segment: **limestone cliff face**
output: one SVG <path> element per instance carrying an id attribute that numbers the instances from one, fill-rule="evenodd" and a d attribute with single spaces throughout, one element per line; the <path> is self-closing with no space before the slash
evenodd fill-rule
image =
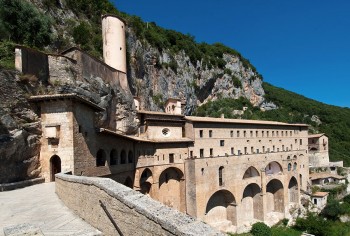
<path id="1" fill-rule="evenodd" d="M 132 28 L 128 28 L 127 41 L 130 58 L 129 69 L 128 74 L 131 91 L 137 96 L 141 98 L 141 105 L 144 109 L 153 110 L 162 110 L 162 104 L 168 98 L 179 98 L 186 101 L 186 115 L 191 114 L 196 107 L 210 100 L 229 97 L 234 98 L 245 97 L 255 106 L 264 106 L 264 91 L 262 87 L 262 80 L 249 68 L 245 68 L 240 60 L 237 56 L 226 54 L 223 57 L 226 63 L 225 69 L 215 68 L 210 69 L 199 60 L 194 66 L 188 56 L 183 52 L 174 55 L 167 50 L 163 50 L 162 52 L 152 47 L 145 41 L 141 42 L 134 34 Z M 167 66 L 172 62 L 176 63 L 176 71 Z M 240 81 L 240 85 L 235 84 L 233 77 L 237 78 Z"/>

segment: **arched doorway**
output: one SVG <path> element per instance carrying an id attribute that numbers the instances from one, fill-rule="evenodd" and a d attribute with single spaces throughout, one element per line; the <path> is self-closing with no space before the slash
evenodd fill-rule
<path id="1" fill-rule="evenodd" d="M 297 203 L 298 201 L 298 185 L 297 181 L 295 177 L 292 177 L 289 182 L 288 188 L 289 202 L 292 202 Z"/>
<path id="2" fill-rule="evenodd" d="M 140 192 L 146 195 L 151 195 L 151 189 L 153 181 L 152 172 L 147 168 L 142 172 L 140 180 Z"/>
<path id="3" fill-rule="evenodd" d="M 176 168 L 172 167 L 169 168 L 165 169 L 161 174 L 159 178 L 159 201 L 168 206 L 176 209 L 180 211 L 185 209 L 184 208 L 184 198 L 182 195 L 184 192 L 184 183 L 182 180 L 183 176 L 183 172 L 180 170 Z"/>
<path id="4" fill-rule="evenodd" d="M 227 190 L 219 190 L 212 195 L 208 201 L 206 208 L 206 211 L 205 222 L 215 227 L 220 228 L 220 225 L 227 226 L 228 221 L 230 224 L 235 225 L 237 224 L 236 207 L 236 202 L 234 197 L 232 193 Z"/>
<path id="5" fill-rule="evenodd" d="M 61 171 L 61 160 L 59 156 L 55 155 L 51 157 L 50 162 L 51 181 L 55 181 L 55 174 L 60 173 Z"/>
<path id="6" fill-rule="evenodd" d="M 283 213 L 284 211 L 284 194 L 283 185 L 280 180 L 274 179 L 267 184 L 266 192 L 267 194 L 267 213 L 272 212 L 278 212 Z"/>
<path id="7" fill-rule="evenodd" d="M 253 218 L 254 219 L 263 220 L 263 205 L 261 193 L 261 189 L 257 184 L 254 183 L 250 184 L 244 189 L 242 201 L 242 207 L 241 216 L 244 221 L 246 221 L 251 222 Z"/>
<path id="8" fill-rule="evenodd" d="M 96 165 L 97 167 L 101 166 L 105 166 L 106 164 L 106 154 L 104 150 L 103 149 L 99 149 L 96 155 Z"/>

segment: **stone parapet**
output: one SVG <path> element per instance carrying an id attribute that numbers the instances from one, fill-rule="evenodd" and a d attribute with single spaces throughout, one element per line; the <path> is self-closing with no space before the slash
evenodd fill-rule
<path id="1" fill-rule="evenodd" d="M 104 178 L 76 176 L 63 174 L 56 174 L 56 192 L 62 201 L 82 218 L 93 226 L 100 230 L 106 235 L 120 235 L 113 225 L 100 205 L 100 201 L 104 204 L 123 235 L 224 235 L 203 222 L 199 221 L 194 218 L 166 206 L 142 194 L 116 182 L 110 179 Z"/>

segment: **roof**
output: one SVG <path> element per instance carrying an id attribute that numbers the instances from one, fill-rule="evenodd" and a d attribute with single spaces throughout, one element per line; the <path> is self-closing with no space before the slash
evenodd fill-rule
<path id="1" fill-rule="evenodd" d="M 320 173 L 312 173 L 309 175 L 311 180 L 315 180 L 320 179 L 327 178 L 344 179 L 345 179 L 345 177 L 340 175 L 330 173 L 322 172 Z"/>
<path id="2" fill-rule="evenodd" d="M 227 123 L 246 124 L 251 124 L 266 125 L 270 125 L 289 126 L 303 126 L 308 127 L 308 125 L 306 124 L 292 124 L 280 122 L 273 121 L 255 120 L 234 119 L 218 118 L 206 117 L 190 116 L 186 116 L 185 119 L 190 121 L 197 122 L 219 123 Z"/>
<path id="3" fill-rule="evenodd" d="M 330 193 L 326 192 L 316 192 L 312 194 L 312 197 L 324 197 L 328 195 Z"/>
<path id="4" fill-rule="evenodd" d="M 101 133 L 105 133 L 128 139 L 134 141 L 142 142 L 155 143 L 186 143 L 193 142 L 193 140 L 188 138 L 170 139 L 171 138 L 159 139 L 147 139 L 135 136 L 121 134 L 111 130 L 103 128 L 100 128 L 99 131 Z"/>
<path id="5" fill-rule="evenodd" d="M 184 115 L 178 114 L 173 114 L 162 112 L 151 111 L 139 110 L 141 111 L 137 111 L 137 113 L 142 114 L 154 115 L 167 116 L 182 117 L 184 117 Z"/>
<path id="6" fill-rule="evenodd" d="M 324 133 L 319 133 L 321 134 L 312 134 L 307 137 L 309 138 L 317 138 L 321 137 L 325 135 Z"/>
<path id="7" fill-rule="evenodd" d="M 31 96 L 28 100 L 32 102 L 37 102 L 53 100 L 68 99 L 73 99 L 75 100 L 91 107 L 97 111 L 104 111 L 105 109 L 90 101 L 89 101 L 82 97 L 77 95 L 78 94 L 72 93 L 74 94 L 63 94 L 45 95 Z"/>

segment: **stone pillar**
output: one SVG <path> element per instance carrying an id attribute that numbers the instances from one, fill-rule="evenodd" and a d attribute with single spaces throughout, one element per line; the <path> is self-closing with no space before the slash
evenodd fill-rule
<path id="1" fill-rule="evenodd" d="M 267 202 L 266 185 L 267 185 L 266 180 L 266 175 L 265 168 L 261 169 L 261 186 L 262 204 L 262 218 L 261 220 L 265 222 L 267 218 L 266 219 L 267 207 Z"/>

